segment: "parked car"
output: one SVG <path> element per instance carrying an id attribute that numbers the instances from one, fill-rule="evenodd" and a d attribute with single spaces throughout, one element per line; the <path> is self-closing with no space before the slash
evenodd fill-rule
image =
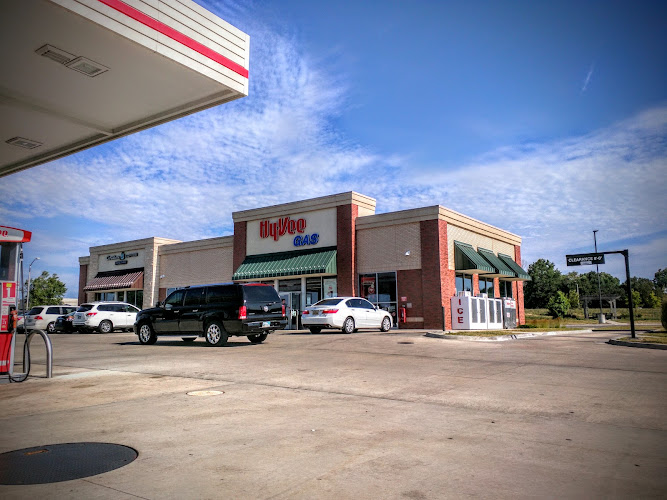
<path id="1" fill-rule="evenodd" d="M 311 333 L 320 333 L 322 329 L 329 328 L 339 329 L 348 334 L 363 328 L 378 328 L 384 333 L 392 327 L 392 318 L 389 312 L 379 308 L 365 299 L 356 297 L 335 297 L 322 300 L 302 310 L 302 325 L 310 329 Z"/>
<path id="2" fill-rule="evenodd" d="M 55 323 L 58 316 L 72 312 L 78 309 L 74 306 L 52 305 L 45 305 L 43 306 L 34 306 L 26 315 L 24 319 L 24 325 L 26 330 L 30 330 L 37 329 L 46 331 L 48 333 L 54 333 Z"/>
<path id="3" fill-rule="evenodd" d="M 267 335 L 286 326 L 285 309 L 277 292 L 272 286 L 264 284 L 220 284 L 189 287 L 172 292 L 162 303 L 158 303 L 155 308 L 143 310 L 137 315 L 134 330 L 141 344 L 154 344 L 159 336 L 181 336 L 184 341 L 191 341 L 203 336 L 209 345 L 218 346 L 225 344 L 230 336 L 246 336 L 253 343 L 260 343 L 267 339 Z"/>
<path id="4" fill-rule="evenodd" d="M 76 312 L 70 312 L 70 313 L 60 316 L 56 319 L 55 326 L 55 331 L 63 333 L 72 333 L 76 331 L 76 329 L 73 325 L 73 320 Z"/>
<path id="5" fill-rule="evenodd" d="M 77 309 L 72 322 L 72 326 L 76 329 L 86 331 L 92 331 L 97 330 L 101 333 L 109 333 L 116 329 L 126 330 L 130 331 L 134 324 L 137 314 L 140 310 L 136 307 L 130 304 L 122 302 L 92 302 L 83 304 Z"/>

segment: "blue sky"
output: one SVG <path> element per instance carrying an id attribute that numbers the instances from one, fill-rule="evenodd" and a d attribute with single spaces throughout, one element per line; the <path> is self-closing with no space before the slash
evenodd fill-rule
<path id="1" fill-rule="evenodd" d="M 563 271 L 591 269 L 565 267 L 565 254 L 593 251 L 593 229 L 597 229 L 599 250 L 630 250 L 631 274 L 650 278 L 667 264 L 667 3 L 658 1 L 356 2 L 269 1 L 236 3 L 198 0 L 200 4 L 250 35 L 250 91 L 247 97 L 0 180 L 0 224 L 33 230 L 33 241 L 24 247 L 26 262 L 39 255 L 32 272 L 56 272 L 67 284 L 69 297 L 77 296 L 79 256 L 87 255 L 90 246 L 153 236 L 190 240 L 232 234 L 231 212 L 352 190 L 377 198 L 377 213 L 439 204 L 523 236 L 523 265 L 545 257 Z M 624 279 L 623 258 L 613 255 L 601 269 Z M 18 200 L 15 196 L 16 184 L 27 186 Z"/>

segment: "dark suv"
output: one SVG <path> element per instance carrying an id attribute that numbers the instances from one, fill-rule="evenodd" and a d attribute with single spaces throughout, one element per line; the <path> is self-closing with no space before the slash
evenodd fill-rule
<path id="1" fill-rule="evenodd" d="M 230 336 L 247 336 L 252 343 L 262 343 L 273 330 L 285 328 L 286 324 L 285 311 L 278 294 L 272 286 L 264 284 L 220 284 L 188 287 L 174 291 L 163 302 L 156 304 L 156 307 L 140 311 L 135 318 L 134 329 L 141 344 L 154 344 L 159 336 L 181 336 L 184 341 L 193 341 L 198 336 L 204 336 L 208 345 L 219 346 L 225 344 Z"/>

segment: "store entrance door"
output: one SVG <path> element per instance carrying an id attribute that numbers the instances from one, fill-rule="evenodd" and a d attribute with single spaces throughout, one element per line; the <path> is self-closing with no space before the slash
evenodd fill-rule
<path id="1" fill-rule="evenodd" d="M 289 330 L 296 330 L 301 329 L 301 292 L 279 292 L 280 297 L 285 300 L 287 324 L 286 329 Z"/>

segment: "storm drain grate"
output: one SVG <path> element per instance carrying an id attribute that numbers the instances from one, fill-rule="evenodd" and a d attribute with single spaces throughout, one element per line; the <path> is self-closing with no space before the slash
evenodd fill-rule
<path id="1" fill-rule="evenodd" d="M 92 476 L 113 470 L 129 464 L 137 458 L 138 452 L 132 448 L 121 445 L 108 443 L 83 442 L 75 443 L 53 444 L 17 450 L 0 454 L 0 485 L 20 485 L 52 483 L 82 478 Z"/>
<path id="2" fill-rule="evenodd" d="M 414 344 L 414 342 L 410 341 L 400 341 L 396 343 L 401 344 L 406 344 L 404 345 Z"/>

